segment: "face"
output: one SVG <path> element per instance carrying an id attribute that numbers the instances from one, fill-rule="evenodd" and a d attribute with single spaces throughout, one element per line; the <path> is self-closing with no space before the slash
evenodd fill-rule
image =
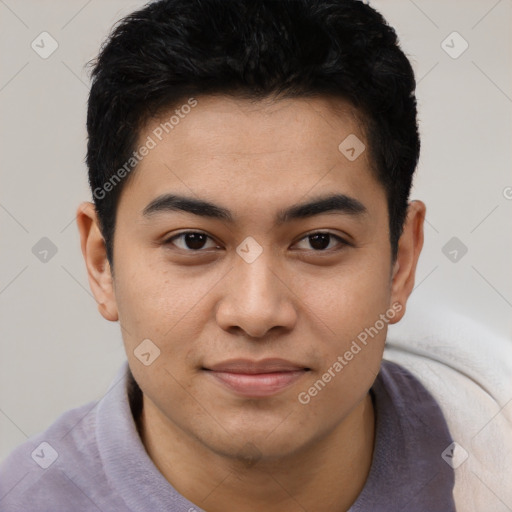
<path id="1" fill-rule="evenodd" d="M 261 457 L 289 455 L 334 431 L 367 394 L 380 367 L 387 326 L 403 315 L 406 291 L 396 280 L 400 264 L 391 262 L 387 205 L 384 189 L 371 172 L 368 151 L 339 150 L 339 144 L 351 135 L 366 144 L 365 136 L 350 106 L 337 99 L 291 99 L 257 101 L 214 96 L 197 98 L 194 108 L 180 110 L 179 120 L 168 133 L 161 126 L 175 110 L 147 124 L 141 132 L 138 146 L 154 142 L 123 189 L 118 206 L 114 244 L 115 275 L 112 292 L 102 296 L 106 318 L 120 320 L 130 369 L 144 394 L 144 407 L 170 427 L 183 432 L 217 454 L 237 457 L 256 448 Z"/>

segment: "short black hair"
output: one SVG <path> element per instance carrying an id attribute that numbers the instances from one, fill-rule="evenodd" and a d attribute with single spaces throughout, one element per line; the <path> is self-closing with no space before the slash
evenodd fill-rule
<path id="1" fill-rule="evenodd" d="M 208 94 L 223 94 L 252 99 L 275 97 L 301 98 L 328 95 L 348 101 L 362 118 L 374 174 L 385 190 L 388 204 L 390 241 L 394 259 L 406 215 L 412 179 L 419 157 L 420 143 L 416 117 L 415 78 L 410 62 L 400 48 L 395 31 L 376 10 L 359 0 L 158 0 L 148 4 L 118 22 L 93 63 L 92 82 L 88 104 L 87 125 L 88 134 L 87 163 L 90 183 L 109 262 L 113 269 L 113 243 L 117 204 L 121 190 L 134 173 L 117 173 L 131 158 L 141 130 L 147 120 L 193 97 Z"/>

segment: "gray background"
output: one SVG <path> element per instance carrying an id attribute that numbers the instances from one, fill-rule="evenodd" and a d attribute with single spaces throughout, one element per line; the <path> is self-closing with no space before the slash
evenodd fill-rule
<path id="1" fill-rule="evenodd" d="M 90 200 L 84 161 L 86 142 L 85 120 L 89 78 L 84 64 L 94 57 L 113 23 L 139 6 L 143 2 L 119 0 L 99 1 L 0 0 L 0 142 L 0 220 L 1 230 L 0 309 L 2 332 L 0 343 L 0 459 L 29 436 L 46 428 L 61 412 L 101 396 L 125 357 L 119 326 L 101 318 L 89 289 L 74 216 L 79 201 Z M 499 336 L 512 337 L 512 273 L 510 267 L 512 248 L 511 100 L 512 50 L 512 0 L 433 1 L 419 0 L 385 0 L 369 2 L 381 11 L 396 30 L 416 72 L 423 150 L 412 196 L 427 203 L 426 241 L 409 307 L 416 311 L 434 304 L 465 315 L 485 325 Z M 58 49 L 46 59 L 41 58 L 31 47 L 32 40 L 40 43 L 43 30 L 57 41 Z M 55 255 L 40 253 L 43 236 L 57 248 Z M 454 56 L 465 44 L 453 31 L 458 32 L 470 47 L 455 59 L 444 50 L 441 42 Z M 403 325 L 391 328 L 390 336 L 409 326 L 406 315 Z M 443 249 L 452 237 L 459 239 Z M 468 251 L 462 256 L 462 243 Z M 50 49 L 48 38 L 43 48 Z"/>

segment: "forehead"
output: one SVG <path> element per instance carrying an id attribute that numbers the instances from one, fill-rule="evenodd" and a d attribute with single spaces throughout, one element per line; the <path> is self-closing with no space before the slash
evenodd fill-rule
<path id="1" fill-rule="evenodd" d="M 194 99 L 195 105 L 187 99 L 147 123 L 140 131 L 137 147 L 152 146 L 138 164 L 122 195 L 130 197 L 130 205 L 139 207 L 139 215 L 150 200 L 166 192 L 177 192 L 206 199 L 214 199 L 241 211 L 252 205 L 267 209 L 276 203 L 282 204 L 285 199 L 299 199 L 311 195 L 336 192 L 358 197 L 362 202 L 375 200 L 375 194 L 383 196 L 383 189 L 375 179 L 371 168 L 364 131 L 356 111 L 344 100 L 328 98 L 307 98 L 250 100 L 223 96 L 201 96 Z"/>
<path id="2" fill-rule="evenodd" d="M 343 100 L 326 97 L 320 98 L 292 98 L 252 100 L 226 96 L 205 96 L 194 99 L 196 106 L 192 108 L 186 108 L 190 100 L 186 100 L 149 122 L 139 133 L 139 143 L 148 135 L 154 137 L 158 145 L 175 145 L 175 157 L 181 156 L 208 159 L 212 156 L 220 157 L 224 155 L 246 156 L 253 159 L 259 155 L 271 154 L 277 152 L 292 152 L 297 155 L 296 159 L 311 159 L 314 148 L 332 152 L 337 156 L 338 148 L 337 140 L 351 134 L 357 134 L 361 140 L 365 138 L 358 113 L 350 104 Z M 197 153 L 193 150 L 197 149 L 199 143 L 203 151 Z"/>

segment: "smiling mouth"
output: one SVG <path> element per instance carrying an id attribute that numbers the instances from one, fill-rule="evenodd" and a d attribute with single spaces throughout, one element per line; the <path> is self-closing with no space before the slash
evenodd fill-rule
<path id="1" fill-rule="evenodd" d="M 307 367 L 281 359 L 268 359 L 260 361 L 254 361 L 241 359 L 227 361 L 208 367 L 202 367 L 204 371 L 225 388 L 239 395 L 251 398 L 269 397 L 276 394 L 291 386 L 311 370 Z"/>

